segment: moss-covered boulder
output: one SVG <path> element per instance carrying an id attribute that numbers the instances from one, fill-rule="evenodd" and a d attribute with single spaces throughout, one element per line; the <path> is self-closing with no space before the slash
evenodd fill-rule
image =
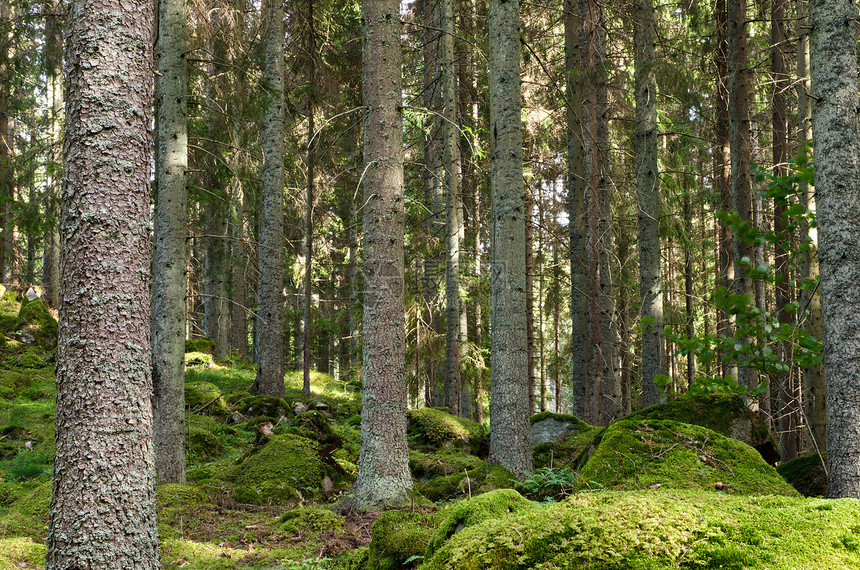
<path id="1" fill-rule="evenodd" d="M 491 519 L 503 518 L 510 514 L 537 507 L 536 505 L 512 489 L 499 489 L 471 499 L 462 501 L 446 511 L 447 516 L 436 529 L 425 553 L 425 557 L 428 561 L 438 549 L 453 536 L 464 529 Z"/>
<path id="2" fill-rule="evenodd" d="M 242 414 L 249 417 L 265 417 L 274 419 L 276 421 L 282 418 L 288 418 L 292 416 L 292 408 L 285 399 L 272 396 L 262 395 L 253 395 L 244 398 L 236 402 L 235 409 Z"/>
<path id="3" fill-rule="evenodd" d="M 273 436 L 264 447 L 237 466 L 235 498 L 238 502 L 265 505 L 293 505 L 319 496 L 324 474 L 323 465 L 318 452 L 319 447 L 316 442 L 291 434 Z"/>
<path id="4" fill-rule="evenodd" d="M 412 476 L 420 481 L 425 482 L 437 477 L 442 477 L 457 473 L 463 473 L 482 466 L 484 461 L 475 456 L 459 450 L 446 450 L 437 452 L 425 453 L 419 451 L 409 450 L 409 466 L 412 472 Z"/>
<path id="5" fill-rule="evenodd" d="M 499 465 L 488 466 L 484 463 L 478 467 L 465 472 L 459 471 L 447 476 L 436 477 L 426 482 L 418 483 L 415 488 L 418 493 L 432 501 L 438 501 L 463 497 L 469 497 L 496 490 L 513 488 L 516 479 L 508 470 Z"/>
<path id="6" fill-rule="evenodd" d="M 214 340 L 206 337 L 200 337 L 202 338 L 189 339 L 185 340 L 185 352 L 188 353 L 195 353 L 193 352 L 203 353 L 211 355 L 214 350 Z"/>
<path id="7" fill-rule="evenodd" d="M 52 348 L 56 346 L 58 331 L 58 323 L 41 299 L 37 297 L 31 301 L 23 300 L 13 327 L 19 339 L 26 343 L 34 342 L 41 346 Z"/>
<path id="8" fill-rule="evenodd" d="M 426 549 L 438 524 L 438 519 L 435 515 L 394 510 L 384 512 L 377 518 L 372 528 L 372 540 L 369 548 L 366 570 L 391 570 L 417 567 L 421 562 Z"/>
<path id="9" fill-rule="evenodd" d="M 778 442 L 769 431 L 761 416 L 748 408 L 740 394 L 716 394 L 694 395 L 686 394 L 672 401 L 643 409 L 626 416 L 624 420 L 671 420 L 706 427 L 723 435 L 743 442 L 757 450 L 768 463 L 775 464 L 779 459 Z"/>
<path id="10" fill-rule="evenodd" d="M 460 449 L 485 458 L 488 445 L 488 434 L 485 427 L 471 420 L 451 415 L 439 409 L 433 408 L 420 408 L 407 410 L 407 434 L 414 443 L 426 450 L 453 449 Z"/>
<path id="11" fill-rule="evenodd" d="M 667 488 L 712 490 L 720 483 L 725 491 L 748 495 L 781 495 L 794 496 L 798 493 L 782 479 L 773 467 L 767 464 L 755 450 L 745 444 L 700 426 L 665 420 L 622 420 L 609 425 L 602 435 L 595 451 L 579 472 L 579 489 L 640 490 L 657 486 Z"/>
<path id="12" fill-rule="evenodd" d="M 530 419 L 530 444 L 532 447 L 549 442 L 557 442 L 582 432 L 592 429 L 593 427 L 572 415 L 564 414 L 557 414 L 549 412 L 541 412 L 543 413 L 533 415 Z"/>
<path id="13" fill-rule="evenodd" d="M 196 414 L 190 414 L 187 423 L 187 432 L 188 450 L 193 457 L 210 458 L 223 454 L 225 447 L 223 440 L 220 436 L 221 426 L 213 417 Z"/>
<path id="14" fill-rule="evenodd" d="M 197 414 L 209 414 L 223 416 L 228 414 L 228 409 L 222 390 L 217 386 L 209 382 L 189 382 L 185 384 L 185 402 L 187 407 Z"/>
<path id="15" fill-rule="evenodd" d="M 280 530 L 291 535 L 307 536 L 340 531 L 344 527 L 345 519 L 331 510 L 322 508 L 301 508 L 287 511 L 279 518 Z"/>
<path id="16" fill-rule="evenodd" d="M 594 427 L 583 431 L 572 432 L 566 437 L 556 442 L 546 442 L 533 447 L 533 453 L 534 467 L 537 469 L 545 467 L 558 468 L 567 468 L 577 471 L 583 467 L 596 449 L 606 428 L 600 427 Z"/>
<path id="17" fill-rule="evenodd" d="M 778 473 L 794 488 L 803 495 L 809 497 L 825 497 L 827 493 L 827 477 L 822 457 L 816 454 L 797 458 L 781 464 L 777 467 Z"/>
<path id="18" fill-rule="evenodd" d="M 851 500 L 829 501 L 814 499 L 766 496 L 754 499 L 711 492 L 681 491 L 664 492 L 659 490 L 636 493 L 581 493 L 562 502 L 493 519 L 465 529 L 443 544 L 421 570 L 471 570 L 481 568 L 602 569 L 661 570 L 667 568 L 693 569 L 846 570 L 860 566 L 860 502 Z"/>

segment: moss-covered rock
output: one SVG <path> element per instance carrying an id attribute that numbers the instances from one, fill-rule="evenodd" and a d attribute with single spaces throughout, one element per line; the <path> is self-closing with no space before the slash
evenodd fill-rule
<path id="1" fill-rule="evenodd" d="M 639 493 L 582 493 L 556 504 L 524 511 L 466 528 L 446 542 L 422 568 L 426 570 L 496 568 L 527 569 L 628 569 L 655 570 L 669 568 L 698 569 L 845 570 L 860 567 L 860 502 L 849 500 L 832 501 L 772 496 L 751 498 L 716 493 L 675 490 L 671 492 L 647 491 Z"/>
<path id="2" fill-rule="evenodd" d="M 372 529 L 372 539 L 368 552 L 366 570 L 392 570 L 404 568 L 415 568 L 421 563 L 425 551 L 438 524 L 437 516 L 420 513 L 393 510 L 384 512 L 377 518 Z"/>
<path id="3" fill-rule="evenodd" d="M 566 414 L 559 414 L 548 412 L 544 412 L 533 415 L 530 419 L 530 444 L 532 447 L 549 442 L 555 442 L 565 439 L 582 432 L 592 429 L 593 427 L 574 416 Z"/>
<path id="4" fill-rule="evenodd" d="M 420 481 L 425 482 L 436 477 L 447 476 L 456 473 L 464 473 L 483 465 L 484 461 L 475 456 L 459 450 L 448 450 L 432 453 L 423 453 L 419 451 L 409 450 L 409 466 L 412 472 L 412 476 Z"/>
<path id="5" fill-rule="evenodd" d="M 212 417 L 195 414 L 190 414 L 187 425 L 187 437 L 189 453 L 193 456 L 207 458 L 211 458 L 219 455 L 223 453 L 225 448 L 223 440 L 219 435 L 221 425 Z"/>
<path id="6" fill-rule="evenodd" d="M 579 472 L 580 489 L 642 490 L 657 485 L 667 488 L 712 490 L 718 482 L 726 485 L 725 490 L 748 495 L 765 494 L 794 496 L 797 492 L 781 478 L 773 467 L 765 463 L 759 454 L 749 446 L 703 427 L 666 420 L 623 420 L 614 423 L 606 428 L 594 453 Z"/>
<path id="7" fill-rule="evenodd" d="M 768 430 L 761 416 L 748 408 L 739 394 L 716 394 L 696 395 L 686 394 L 672 401 L 643 409 L 626 416 L 623 420 L 669 420 L 706 427 L 724 436 L 739 440 L 756 449 L 768 463 L 775 464 L 779 458 L 777 440 Z"/>
<path id="8" fill-rule="evenodd" d="M 345 521 L 343 517 L 328 509 L 318 508 L 302 508 L 288 511 L 281 516 L 279 520 L 281 531 L 293 535 L 316 535 L 327 532 L 336 532 L 343 529 Z"/>
<path id="9" fill-rule="evenodd" d="M 319 496 L 324 474 L 323 465 L 318 453 L 319 447 L 317 443 L 302 437 L 291 434 L 273 436 L 261 450 L 243 461 L 237 468 L 235 499 L 240 502 L 265 505 L 269 504 L 290 505 Z"/>
<path id="10" fill-rule="evenodd" d="M 407 435 L 418 445 L 431 449 L 453 449 L 458 448 L 485 458 L 488 442 L 488 434 L 485 427 L 471 420 L 454 416 L 435 408 L 421 408 L 407 410 Z"/>
<path id="11" fill-rule="evenodd" d="M 778 473 L 793 487 L 804 496 L 811 497 L 825 497 L 827 492 L 827 476 L 822 462 L 823 458 L 815 453 L 815 455 L 803 456 L 781 464 L 777 468 Z"/>
<path id="12" fill-rule="evenodd" d="M 502 518 L 512 513 L 516 513 L 528 509 L 536 508 L 536 505 L 512 489 L 499 489 L 471 499 L 462 501 L 446 511 L 447 516 L 436 529 L 425 553 L 425 559 L 429 560 L 438 549 L 453 536 L 464 529 L 488 520 Z"/>
<path id="13" fill-rule="evenodd" d="M 206 337 L 200 337 L 202 338 L 190 339 L 185 340 L 185 353 L 203 353 L 211 355 L 214 350 L 214 340 Z"/>
<path id="14" fill-rule="evenodd" d="M 185 384 L 185 398 L 186 406 L 198 414 L 203 414 L 226 415 L 228 411 L 225 398 L 221 389 L 214 384 L 207 382 L 189 382 Z"/>
<path id="15" fill-rule="evenodd" d="M 288 418 L 293 415 L 292 408 L 285 399 L 272 396 L 259 395 L 244 398 L 236 402 L 235 409 L 239 412 L 250 417 L 261 417 L 263 416 L 274 419 L 276 422 L 280 417 Z"/>
<path id="16" fill-rule="evenodd" d="M 24 300 L 20 307 L 14 326 L 19 338 L 24 340 L 28 334 L 41 346 L 52 348 L 56 346 L 58 331 L 58 323 L 40 298 L 36 298 L 31 301 Z"/>

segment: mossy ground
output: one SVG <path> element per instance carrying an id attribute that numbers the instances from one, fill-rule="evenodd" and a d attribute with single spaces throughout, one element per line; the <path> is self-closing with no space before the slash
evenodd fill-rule
<path id="1" fill-rule="evenodd" d="M 687 422 L 696 423 L 673 408 L 601 429 L 578 423 L 566 440 L 535 447 L 535 466 L 557 477 L 563 467 L 576 476 L 577 488 L 548 496 L 549 483 L 533 480 L 531 497 L 545 501 L 587 488 L 616 489 L 623 492 L 579 492 L 560 503 L 541 506 L 517 494 L 511 473 L 485 463 L 487 429 L 432 408 L 410 412 L 410 462 L 417 489 L 412 512 L 339 514 L 331 508 L 345 496 L 357 472 L 362 397 L 355 387 L 318 372 L 311 375 L 311 396 L 302 395 L 302 372 L 289 373 L 285 381 L 286 398 L 265 400 L 250 397 L 255 371 L 250 363 L 213 361 L 206 339 L 190 343 L 186 361 L 188 486 L 166 485 L 157 489 L 163 567 L 167 569 L 272 568 L 471 568 L 500 566 L 514 568 L 821 568 L 805 562 L 814 548 L 829 569 L 860 567 L 860 503 L 765 496 L 757 493 L 793 494 L 749 449 Z M 22 297 L 10 292 L 0 298 L 0 517 L 0 568 L 40 567 L 44 558 L 54 445 L 54 349 L 51 342 L 24 343 L 15 335 Z M 717 479 L 729 485 L 725 494 L 712 489 Z M 663 485 L 657 492 L 645 489 L 656 483 Z M 801 560 L 794 567 L 784 560 Z"/>

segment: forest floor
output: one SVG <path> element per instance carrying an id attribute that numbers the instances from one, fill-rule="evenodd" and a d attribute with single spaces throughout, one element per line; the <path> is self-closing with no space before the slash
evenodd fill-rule
<path id="1" fill-rule="evenodd" d="M 162 567 L 167 569 L 300 568 L 380 569 L 405 568 L 728 568 L 835 569 L 860 568 L 860 501 L 802 498 L 752 447 L 725 436 L 737 431 L 731 418 L 747 411 L 730 396 L 669 404 L 635 414 L 606 428 L 592 427 L 569 416 L 546 414 L 533 418 L 534 425 L 555 425 L 564 435 L 535 447 L 535 475 L 517 483 L 503 469 L 486 467 L 487 427 L 429 408 L 409 411 L 410 464 L 416 488 L 410 509 L 383 513 L 342 513 L 339 507 L 357 473 L 361 406 L 359 382 L 342 383 L 325 374 L 313 372 L 311 396 L 301 394 L 301 371 L 286 376 L 286 399 L 252 396 L 253 366 L 242 362 L 214 363 L 205 340 L 188 342 L 186 383 L 188 485 L 167 485 L 157 488 Z M 0 299 L 0 540 L 0 569 L 43 568 L 54 448 L 54 326 L 40 308 L 7 291 Z M 820 481 L 814 459 L 791 471 L 792 480 Z M 753 421 L 748 431 L 754 445 L 773 439 Z"/>

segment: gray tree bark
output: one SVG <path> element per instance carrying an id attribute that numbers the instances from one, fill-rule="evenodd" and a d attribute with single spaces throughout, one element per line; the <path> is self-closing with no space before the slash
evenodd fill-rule
<path id="1" fill-rule="evenodd" d="M 314 14 L 313 12 L 314 0 L 308 0 L 308 11 L 307 15 L 308 27 L 308 127 L 306 198 L 305 223 L 305 271 L 303 287 L 303 395 L 310 396 L 310 368 L 311 352 L 310 347 L 313 327 L 311 314 L 312 302 L 313 260 L 313 216 L 314 194 L 315 146 L 315 125 L 314 120 L 315 90 L 315 52 Z"/>
<path id="2" fill-rule="evenodd" d="M 579 4 L 576 0 L 565 0 L 565 65 L 567 93 L 569 98 L 567 105 L 567 143 L 568 177 L 567 181 L 570 242 L 572 347 L 571 369 L 573 412 L 579 418 L 586 419 L 590 410 L 588 364 L 589 327 L 586 224 L 583 132 L 583 93 Z"/>
<path id="3" fill-rule="evenodd" d="M 284 216 L 283 199 L 284 182 L 283 169 L 284 143 L 284 81 L 283 64 L 284 44 L 283 3 L 277 0 L 267 0 L 264 4 L 266 27 L 266 54 L 267 112 L 265 117 L 262 214 L 259 236 L 259 263 L 260 273 L 258 291 L 257 335 L 255 344 L 258 369 L 254 385 L 254 393 L 284 397 L 284 332 L 283 328 L 284 314 L 283 279 Z"/>
<path id="4" fill-rule="evenodd" d="M 47 155 L 45 208 L 46 212 L 43 263 L 43 282 L 44 292 L 43 299 L 53 308 L 59 308 L 60 270 L 60 234 L 58 226 L 62 177 L 61 173 L 62 153 L 62 130 L 64 101 L 62 64 L 63 56 L 63 45 L 62 30 L 64 21 L 63 4 L 59 2 L 45 2 L 46 16 L 45 32 L 46 38 L 44 50 L 46 81 L 46 90 L 49 108 L 49 121 L 48 130 L 50 138 Z"/>
<path id="5" fill-rule="evenodd" d="M 853 0 L 813 0 L 810 5 L 811 43 L 812 122 L 815 144 L 815 164 L 822 314 L 824 338 L 824 370 L 827 383 L 827 440 L 828 496 L 860 498 L 860 386 L 856 383 L 860 373 L 860 357 L 856 348 L 860 343 L 860 252 L 860 225 L 856 220 L 860 205 L 860 165 L 860 133 L 858 129 L 857 8 Z"/>
<path id="6" fill-rule="evenodd" d="M 405 209 L 403 187 L 401 44 L 400 6 L 398 0 L 364 0 L 362 4 L 363 42 L 362 59 L 364 115 L 364 156 L 366 173 L 364 184 L 364 291 L 363 398 L 362 431 L 358 476 L 353 488 L 352 507 L 362 511 L 407 506 L 412 482 L 408 464 L 405 411 L 406 407 L 405 363 L 404 258 Z"/>
<path id="7" fill-rule="evenodd" d="M 461 359 L 462 354 L 460 317 L 461 313 L 459 265 L 460 261 L 461 208 L 460 203 L 460 158 L 454 49 L 454 0 L 441 0 L 443 31 L 441 38 L 442 47 L 444 139 L 444 158 L 446 205 L 446 353 L 444 389 L 445 404 L 450 414 L 461 416 L 461 394 L 462 390 Z"/>
<path id="8" fill-rule="evenodd" d="M 519 12 L 519 0 L 491 0 L 489 6 L 489 73 L 491 164 L 490 177 L 492 199 L 491 214 L 493 229 L 491 247 L 491 303 L 492 307 L 491 344 L 493 359 L 491 387 L 491 430 L 488 463 L 501 465 L 520 478 L 532 472 L 532 455 L 528 440 L 530 411 L 526 347 L 527 341 L 525 303 L 525 224 L 522 147 Z"/>
<path id="9" fill-rule="evenodd" d="M 660 219 L 660 191 L 658 170 L 656 76 L 654 68 L 655 58 L 655 33 L 653 0 L 635 0 L 634 5 L 634 45 L 635 67 L 637 194 L 639 203 L 638 214 L 638 230 L 641 316 L 643 325 L 642 340 L 642 398 L 641 403 L 643 407 L 658 404 L 660 397 L 655 378 L 661 371 L 664 350 L 663 333 L 663 292 L 661 270 L 661 254 L 659 233 Z"/>
<path id="10" fill-rule="evenodd" d="M 187 49 L 187 10 L 185 0 L 162 0 L 159 4 L 158 75 L 158 122 L 156 168 L 158 192 L 155 210 L 152 298 L 152 363 L 154 436 L 157 483 L 185 483 L 185 429 L 184 368 L 187 207 L 187 118 L 188 72 L 185 56 Z"/>
<path id="11" fill-rule="evenodd" d="M 62 296 L 57 359 L 56 450 L 48 534 L 47 569 L 71 569 L 159 568 L 159 549 L 155 507 L 155 470 L 152 437 L 149 281 L 150 261 L 150 169 L 153 92 L 153 6 L 151 2 L 118 3 L 107 0 L 82 0 L 71 2 L 66 59 L 68 66 L 68 92 L 62 220 Z"/>

